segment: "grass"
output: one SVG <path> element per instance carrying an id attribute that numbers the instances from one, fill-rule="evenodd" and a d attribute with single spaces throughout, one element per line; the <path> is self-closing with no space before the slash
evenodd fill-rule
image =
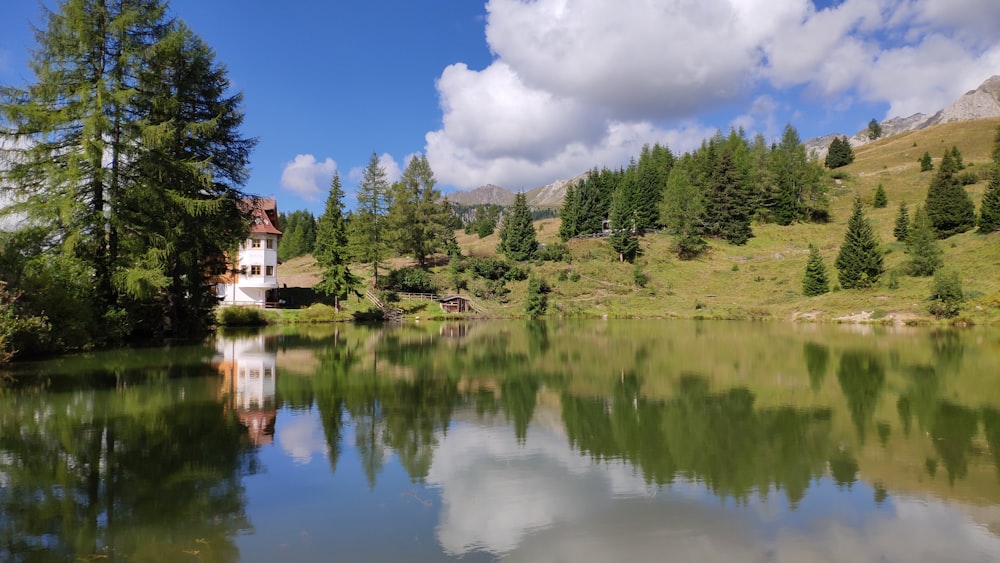
<path id="1" fill-rule="evenodd" d="M 618 262 L 604 239 L 570 240 L 570 262 L 548 262 L 530 265 L 534 274 L 546 278 L 553 290 L 549 297 L 549 316 L 570 317 L 747 319 L 752 320 L 797 320 L 819 322 L 935 323 L 927 308 L 932 278 L 914 278 L 902 274 L 907 258 L 904 245 L 894 240 L 892 232 L 900 201 L 906 201 L 911 212 L 924 201 L 934 171 L 920 173 L 918 158 L 928 150 L 937 168 L 944 151 L 957 146 L 968 169 L 977 170 L 991 165 L 990 155 L 1000 118 L 947 124 L 881 139 L 855 149 L 856 159 L 852 164 L 837 170 L 840 181 L 828 177 L 832 219 L 828 224 L 754 225 L 754 237 L 744 246 L 734 246 L 712 239 L 710 251 L 697 260 L 681 261 L 673 254 L 671 237 L 659 232 L 641 238 L 642 254 L 636 262 L 648 279 L 642 288 L 635 285 L 635 265 Z M 868 204 L 864 210 L 885 248 L 885 274 L 875 287 L 867 290 L 841 290 L 814 297 L 804 297 L 800 289 L 810 242 L 821 250 L 833 288 L 838 282 L 834 264 L 856 193 Z M 946 267 L 958 270 L 966 294 L 973 296 L 964 306 L 961 320 L 978 324 L 1000 323 L 1000 232 L 985 236 L 970 231 L 941 242 Z M 482 301 L 494 317 L 523 317 L 527 281 L 507 283 L 511 291 L 505 303 Z M 497 234 L 482 239 L 460 231 L 455 234 L 464 255 L 496 256 Z M 559 218 L 535 222 L 540 243 L 558 242 Z M 877 184 L 882 183 L 889 201 L 884 209 L 870 207 Z M 451 292 L 446 265 L 431 269 L 443 292 Z M 300 268 L 294 275 L 309 275 L 308 259 L 279 266 L 279 276 L 285 276 L 285 268 Z M 978 207 L 986 184 L 982 181 L 965 187 Z M 897 272 L 898 287 L 889 289 L 890 270 Z M 426 317 L 427 309 L 415 309 L 408 314 Z"/>

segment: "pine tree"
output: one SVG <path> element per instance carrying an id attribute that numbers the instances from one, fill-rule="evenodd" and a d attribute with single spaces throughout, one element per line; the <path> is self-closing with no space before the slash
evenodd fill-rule
<path id="1" fill-rule="evenodd" d="M 712 211 L 707 225 L 708 233 L 720 236 L 733 245 L 743 245 L 753 236 L 750 221 L 751 207 L 747 204 L 750 197 L 745 180 L 740 174 L 730 152 L 727 148 L 720 157 L 711 180 L 708 209 Z"/>
<path id="2" fill-rule="evenodd" d="M 965 189 L 956 177 L 957 165 L 952 151 L 946 151 L 943 157 L 937 173 L 931 182 L 925 204 L 925 209 L 937 233 L 938 238 L 946 238 L 955 234 L 964 232 L 974 227 L 976 222 L 974 204 Z"/>
<path id="3" fill-rule="evenodd" d="M 810 160 L 795 128 L 789 124 L 785 128 L 780 144 L 772 148 L 768 156 L 767 175 L 774 185 L 770 198 L 773 202 L 770 210 L 775 222 L 780 225 L 789 225 L 794 222 L 802 220 L 825 221 L 829 216 L 826 188 L 822 180 L 824 174 L 820 165 Z"/>
<path id="4" fill-rule="evenodd" d="M 898 213 L 895 222 L 893 233 L 897 241 L 905 242 L 908 235 L 910 223 L 908 210 L 906 202 L 904 201 L 899 203 L 900 204 Z"/>
<path id="5" fill-rule="evenodd" d="M 204 328 L 215 301 L 208 280 L 217 259 L 244 237 L 247 206 L 242 205 L 249 155 L 256 141 L 238 135 L 243 117 L 241 96 L 230 94 L 225 69 L 215 63 L 213 52 L 188 28 L 167 18 L 165 1 L 155 0 L 120 2 L 66 0 L 54 11 L 45 10 L 47 27 L 36 34 L 39 44 L 31 63 L 37 82 L 24 89 L 4 88 L 0 108 L 4 124 L 0 137 L 19 139 L 3 160 L 12 164 L 2 172 L 18 203 L 8 211 L 24 213 L 30 224 L 50 230 L 51 238 L 45 253 L 56 260 L 70 256 L 85 262 L 92 287 L 83 309 L 91 305 L 115 326 L 86 328 L 96 341 L 106 334 L 144 331 L 146 336 L 166 333 L 189 334 Z"/>
<path id="6" fill-rule="evenodd" d="M 872 118 L 868 125 L 868 138 L 871 140 L 877 140 L 882 136 L 883 132 L 882 128 L 878 121 L 874 118 Z"/>
<path id="7" fill-rule="evenodd" d="M 837 258 L 835 262 L 841 287 L 845 289 L 864 288 L 871 287 L 876 283 L 883 272 L 883 255 L 875 232 L 865 215 L 860 197 L 855 197 L 852 214 L 848 222 L 848 228 Z"/>
<path id="8" fill-rule="evenodd" d="M 937 242 L 935 232 L 926 213 L 923 208 L 918 207 L 915 211 L 906 241 L 906 250 L 910 257 L 907 266 L 907 273 L 912 276 L 931 276 L 943 263 L 943 253 Z"/>
<path id="9" fill-rule="evenodd" d="M 576 184 L 570 184 L 567 188 L 562 206 L 559 213 L 560 221 L 559 235 L 561 240 L 565 242 L 579 234 L 577 230 L 577 220 L 579 212 L 579 195 Z"/>
<path id="10" fill-rule="evenodd" d="M 609 219 L 611 232 L 608 243 L 619 256 L 620 261 L 632 261 L 638 254 L 639 246 L 637 236 L 638 224 L 636 202 L 638 195 L 638 180 L 634 164 L 626 170 L 618 189 L 614 192 Z"/>
<path id="11" fill-rule="evenodd" d="M 829 281 L 825 264 L 818 248 L 814 244 L 809 244 L 809 255 L 803 279 L 803 294 L 806 296 L 814 296 L 824 294 L 829 291 Z"/>
<path id="12" fill-rule="evenodd" d="M 350 292 L 357 292 L 360 281 L 348 268 L 348 237 L 343 202 L 344 193 L 341 184 L 339 174 L 335 173 L 332 179 L 324 211 L 316 223 L 316 239 L 313 254 L 322 272 L 322 279 L 314 288 L 334 298 L 334 307 L 339 313 L 341 300 L 346 299 Z"/>
<path id="13" fill-rule="evenodd" d="M 920 169 L 921 172 L 931 171 L 934 167 L 931 155 L 926 150 L 922 157 L 919 159 Z"/>
<path id="14" fill-rule="evenodd" d="M 547 282 L 543 279 L 535 276 L 531 276 L 528 281 L 527 294 L 525 305 L 525 311 L 528 317 L 533 320 L 541 317 L 545 315 L 547 311 L 548 301 L 548 293 L 550 293 L 551 289 Z"/>
<path id="15" fill-rule="evenodd" d="M 957 170 L 961 170 L 965 169 L 965 167 L 962 155 L 957 146 L 953 146 L 951 150 L 951 155 L 954 161 Z"/>
<path id="16" fill-rule="evenodd" d="M 884 208 L 888 205 L 888 200 L 887 195 L 882 183 L 879 183 L 874 194 L 873 203 L 873 208 Z"/>
<path id="17" fill-rule="evenodd" d="M 673 155 L 667 147 L 656 144 L 651 148 L 647 145 L 643 146 L 636 168 L 635 216 L 637 229 L 648 230 L 657 228 L 661 223 L 659 205 L 662 200 L 667 178 L 674 161 Z"/>
<path id="18" fill-rule="evenodd" d="M 132 175 L 123 182 L 124 190 L 108 192 L 117 200 L 117 267 L 114 275 L 115 287 L 129 298 L 157 302 L 174 335 L 190 335 L 206 329 L 216 302 L 205 261 L 218 259 L 245 237 L 245 218 L 251 211 L 240 188 L 249 175 L 249 155 L 257 140 L 242 137 L 238 131 L 243 119 L 242 94 L 231 94 L 225 68 L 214 61 L 214 52 L 183 23 L 172 26 L 164 37 L 149 49 L 145 66 L 139 70 L 133 109 L 143 117 L 137 124 L 137 149 L 129 168 Z"/>
<path id="19" fill-rule="evenodd" d="M 978 228 L 981 233 L 988 234 L 1000 230 L 1000 128 L 998 128 L 996 137 L 994 142 L 993 165 L 990 176 L 990 180 L 983 195 L 978 220 Z"/>
<path id="20" fill-rule="evenodd" d="M 521 261 L 528 260 L 534 257 L 538 244 L 530 210 L 524 192 L 519 192 L 515 197 L 514 205 L 504 218 L 499 234 L 500 239 L 497 250 L 511 260 Z"/>
<path id="21" fill-rule="evenodd" d="M 8 168 L 4 171 L 17 205 L 8 206 L 7 212 L 24 213 L 31 223 L 49 228 L 59 247 L 80 258 L 92 269 L 93 299 L 98 310 L 113 308 L 119 304 L 113 281 L 118 263 L 118 235 L 122 226 L 119 219 L 120 199 L 135 159 L 138 121 L 144 117 L 132 105 L 139 72 L 146 61 L 146 52 L 165 36 L 169 23 L 165 17 L 165 3 L 159 0 L 140 0 L 112 5 L 96 0 L 66 0 L 54 11 L 43 8 L 47 28 L 36 33 L 38 45 L 29 64 L 37 81 L 25 89 L 3 88 L 0 109 L 4 124 L 0 137 L 22 141 L 6 149 Z M 163 276 L 148 275 L 149 283 L 160 288 L 168 284 Z"/>
<path id="22" fill-rule="evenodd" d="M 357 190 L 357 205 L 353 219 L 349 224 L 348 235 L 348 243 L 353 257 L 360 262 L 371 265 L 373 274 L 373 286 L 378 288 L 378 270 L 388 251 L 386 236 L 386 218 L 389 187 L 385 169 L 381 166 L 378 155 L 373 152 L 363 174 Z"/>
<path id="23" fill-rule="evenodd" d="M 442 201 L 440 191 L 435 188 L 436 182 L 425 154 L 411 159 L 403 173 L 401 180 L 393 184 L 387 216 L 387 239 L 391 240 L 398 253 L 415 257 L 423 268 L 426 264 L 427 257 L 436 252 L 444 250 L 454 235 L 450 227 L 451 215 L 450 207 Z"/>
<path id="24" fill-rule="evenodd" d="M 668 230 L 675 238 L 674 246 L 679 258 L 686 260 L 695 258 L 707 248 L 707 243 L 702 237 L 701 219 L 703 212 L 703 207 L 701 190 L 692 183 L 689 170 L 693 164 L 691 156 L 687 153 L 672 169 L 669 176 L 661 214 L 665 221 Z"/>
<path id="25" fill-rule="evenodd" d="M 847 165 L 853 162 L 854 158 L 853 150 L 846 138 L 836 136 L 829 146 L 825 162 L 825 164 L 828 168 L 833 169 Z"/>

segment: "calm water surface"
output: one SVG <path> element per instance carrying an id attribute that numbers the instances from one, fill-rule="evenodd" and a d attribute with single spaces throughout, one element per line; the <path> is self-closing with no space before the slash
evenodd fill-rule
<path id="1" fill-rule="evenodd" d="M 713 561 L 794 562 L 827 561 L 1000 561 L 1000 332 L 765 324 L 628 321 L 624 322 L 417 324 L 385 329 L 347 326 L 219 335 L 202 345 L 104 352 L 18 366 L 14 382 L 0 388 L 0 561 Z"/>

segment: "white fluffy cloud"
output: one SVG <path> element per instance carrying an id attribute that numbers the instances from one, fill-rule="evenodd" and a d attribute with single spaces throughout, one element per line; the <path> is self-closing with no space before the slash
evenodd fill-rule
<path id="1" fill-rule="evenodd" d="M 749 124 L 773 127 L 773 109 L 768 117 L 751 105 L 762 96 L 761 88 L 780 92 L 803 87 L 811 103 L 842 111 L 857 101 L 888 105 L 888 116 L 936 111 L 1000 69 L 1000 48 L 994 34 L 1000 23 L 1000 6 L 993 0 L 847 0 L 819 11 L 811 0 L 674 0 L 666 3 L 641 0 L 489 0 L 486 38 L 496 58 L 490 66 L 478 71 L 458 62 L 446 68 L 437 81 L 443 127 L 426 135 L 427 155 L 440 182 L 467 189 L 490 182 L 526 189 L 579 173 L 595 165 L 619 165 L 644 144 L 671 139 L 674 150 L 688 150 L 700 142 L 691 133 Z M 749 108 L 728 123 L 698 124 L 694 118 L 728 108 Z"/>
<path id="2" fill-rule="evenodd" d="M 440 490 L 442 506 L 436 531 L 441 546 L 450 556 L 461 556 L 481 549 L 505 561 L 698 561 L 721 562 L 753 560 L 804 561 L 838 560 L 853 561 L 899 561 L 991 560 L 1000 554 L 1000 540 L 966 514 L 964 505 L 891 495 L 891 509 L 871 511 L 857 501 L 871 493 L 862 482 L 856 492 L 844 495 L 829 478 L 812 483 L 798 512 L 789 510 L 777 490 L 749 497 L 737 509 L 710 494 L 703 483 L 680 478 L 662 489 L 647 484 L 640 471 L 621 461 L 597 462 L 569 446 L 563 428 L 533 424 L 525 443 L 518 442 L 510 426 L 481 423 L 455 423 L 446 434 L 440 433 L 426 482 Z M 557 415 L 540 418 L 558 421 Z M 840 502 L 828 501 L 834 493 Z"/>
<path id="3" fill-rule="evenodd" d="M 317 201 L 321 195 L 326 193 L 330 181 L 337 168 L 336 162 L 329 157 L 319 163 L 314 155 L 308 154 L 298 154 L 292 162 L 286 163 L 281 176 L 281 184 L 283 188 L 289 189 L 308 201 Z"/>

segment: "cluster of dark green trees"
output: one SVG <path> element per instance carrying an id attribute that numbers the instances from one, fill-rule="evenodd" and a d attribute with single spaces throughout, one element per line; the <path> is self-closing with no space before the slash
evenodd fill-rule
<path id="1" fill-rule="evenodd" d="M 677 158 L 664 146 L 644 147 L 638 161 L 621 170 L 595 169 L 577 184 L 568 188 L 561 214 L 560 237 L 564 239 L 610 230 L 610 243 L 622 260 L 634 261 L 639 249 L 637 237 L 645 231 L 664 228 L 675 237 L 675 250 L 682 259 L 692 259 L 708 248 L 706 237 L 716 237 L 736 245 L 743 245 L 753 236 L 752 221 L 759 221 L 787 225 L 799 221 L 826 221 L 830 217 L 823 169 L 809 158 L 795 128 L 788 124 L 779 143 L 769 145 L 759 133 L 751 142 L 742 131 L 732 130 L 727 137 L 720 133 L 703 143 L 699 149 Z"/>
<path id="2" fill-rule="evenodd" d="M 216 300 L 208 280 L 224 262 L 224 254 L 247 235 L 250 208 L 241 189 L 248 175 L 248 157 L 256 141 L 239 133 L 244 116 L 241 94 L 231 92 L 225 68 L 216 62 L 214 52 L 185 24 L 168 16 L 166 0 L 65 0 L 53 11 L 43 7 L 44 24 L 36 31 L 37 45 L 30 62 L 35 82 L 23 87 L 4 86 L 0 92 L 0 189 L 3 193 L 6 230 L 0 233 L 0 306 L 13 320 L 9 338 L 0 337 L 0 349 L 46 350 L 79 347 L 122 338 L 192 335 L 207 326 Z"/>
<path id="3" fill-rule="evenodd" d="M 825 161 L 826 168 L 834 169 L 851 164 L 854 160 L 855 156 L 852 148 L 846 137 L 835 137 L 829 146 Z"/>
<path id="4" fill-rule="evenodd" d="M 348 270 L 348 263 L 360 263 L 371 268 L 374 288 L 379 286 L 379 270 L 385 271 L 385 261 L 392 256 L 410 256 L 423 268 L 434 253 L 457 253 L 452 208 L 441 196 L 426 156 L 414 157 L 408 163 L 400 180 L 390 184 L 377 155 L 373 153 L 359 183 L 356 209 L 345 214 L 339 175 L 333 178 L 324 214 L 317 220 L 316 237 L 313 253 L 324 274 L 319 289 L 339 300 L 359 290 L 359 279 Z"/>
<path id="5" fill-rule="evenodd" d="M 309 210 L 297 210 L 290 213 L 279 213 L 279 224 L 283 235 L 278 250 L 278 259 L 284 261 L 312 253 L 317 240 L 317 223 L 316 218 Z"/>

